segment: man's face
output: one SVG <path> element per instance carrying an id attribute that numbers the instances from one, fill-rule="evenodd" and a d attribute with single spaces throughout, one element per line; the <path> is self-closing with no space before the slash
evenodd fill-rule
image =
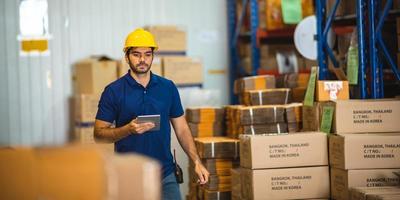
<path id="1" fill-rule="evenodd" d="M 143 47 L 136 47 L 138 48 L 134 48 L 130 49 L 127 55 L 127 61 L 132 71 L 137 74 L 143 74 L 147 73 L 150 69 L 152 63 L 153 57 L 153 52 L 151 48 Z"/>

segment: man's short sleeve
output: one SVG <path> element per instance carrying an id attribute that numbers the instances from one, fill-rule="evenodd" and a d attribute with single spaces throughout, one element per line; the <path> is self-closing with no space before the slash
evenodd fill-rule
<path id="1" fill-rule="evenodd" d="M 169 116 L 171 117 L 169 118 L 176 118 L 182 116 L 184 113 L 179 93 L 175 85 L 172 82 L 172 99 Z"/>
<path id="2" fill-rule="evenodd" d="M 97 119 L 113 123 L 116 118 L 117 111 L 116 100 L 114 95 L 109 87 L 106 87 L 102 94 L 98 105 L 98 109 L 97 113 L 96 118 Z"/>

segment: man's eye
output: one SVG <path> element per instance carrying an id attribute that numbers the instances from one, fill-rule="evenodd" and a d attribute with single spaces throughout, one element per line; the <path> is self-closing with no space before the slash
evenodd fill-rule
<path id="1" fill-rule="evenodd" d="M 140 54 L 136 53 L 131 54 L 135 57 L 140 57 Z"/>
<path id="2" fill-rule="evenodd" d="M 150 53 L 146 53 L 145 56 L 147 57 L 151 57 L 153 55 Z"/>

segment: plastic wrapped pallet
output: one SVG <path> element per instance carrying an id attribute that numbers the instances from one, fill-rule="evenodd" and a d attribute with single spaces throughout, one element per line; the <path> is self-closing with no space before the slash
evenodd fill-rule
<path id="1" fill-rule="evenodd" d="M 186 111 L 186 118 L 188 122 L 197 123 L 204 122 L 208 122 L 223 121 L 225 113 L 223 108 L 215 108 L 209 107 L 205 107 L 203 108 L 187 108 Z"/>
<path id="2" fill-rule="evenodd" d="M 251 76 L 238 79 L 235 80 L 234 85 L 234 93 L 237 94 L 242 93 L 246 91 L 252 90 L 271 89 L 275 88 L 275 77 L 271 75 L 261 75 L 257 76 Z"/>
<path id="3" fill-rule="evenodd" d="M 286 88 L 278 88 L 276 89 L 251 90 L 247 91 L 246 91 L 240 95 L 241 104 L 248 105 L 246 106 L 267 105 L 272 105 L 287 104 L 291 102 L 291 93 L 290 89 Z"/>
<path id="4" fill-rule="evenodd" d="M 195 138 L 195 142 L 200 158 L 238 158 L 239 154 L 239 140 L 225 137 L 205 137 L 201 138 Z"/>

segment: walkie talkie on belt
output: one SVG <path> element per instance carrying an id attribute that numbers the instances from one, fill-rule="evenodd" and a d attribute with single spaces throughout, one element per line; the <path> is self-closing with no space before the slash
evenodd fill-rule
<path id="1" fill-rule="evenodd" d="M 182 184 L 184 182 L 183 179 L 183 173 L 181 167 L 177 164 L 176 160 L 175 149 L 174 150 L 174 158 L 175 170 L 175 174 L 176 180 L 178 184 Z"/>

